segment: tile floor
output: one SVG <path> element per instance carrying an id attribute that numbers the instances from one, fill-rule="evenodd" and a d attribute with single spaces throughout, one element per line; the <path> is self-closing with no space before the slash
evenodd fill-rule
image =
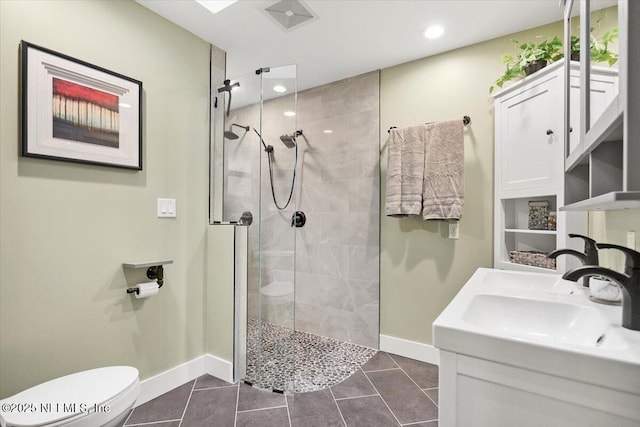
<path id="1" fill-rule="evenodd" d="M 324 390 L 286 395 L 258 390 L 244 384 L 230 384 L 206 374 L 134 409 L 123 426 L 168 427 L 230 426 L 281 427 L 320 427 L 324 426 L 375 427 L 406 425 L 421 427 L 438 427 L 438 366 L 383 352 L 378 352 L 374 357 L 343 382 Z"/>

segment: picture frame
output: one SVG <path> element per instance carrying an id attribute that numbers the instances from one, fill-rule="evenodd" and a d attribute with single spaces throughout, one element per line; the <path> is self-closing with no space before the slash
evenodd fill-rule
<path id="1" fill-rule="evenodd" d="M 142 170 L 142 82 L 106 69 L 22 40 L 20 44 L 21 62 L 22 135 L 21 140 L 22 156 L 139 170 Z"/>

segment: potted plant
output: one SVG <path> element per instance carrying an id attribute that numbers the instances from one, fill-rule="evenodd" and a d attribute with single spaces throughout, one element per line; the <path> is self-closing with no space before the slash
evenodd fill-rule
<path id="1" fill-rule="evenodd" d="M 618 58 L 618 54 L 609 49 L 611 43 L 618 39 L 618 27 L 616 26 L 604 33 L 599 40 L 593 33 L 593 27 L 591 28 L 590 37 L 590 52 L 591 62 L 598 63 L 606 62 L 610 66 L 617 62 Z M 571 36 L 571 59 L 578 61 L 580 60 L 580 38 L 575 36 Z"/>
<path id="2" fill-rule="evenodd" d="M 519 50 L 516 55 L 506 54 L 502 54 L 502 60 L 506 67 L 504 74 L 489 88 L 491 94 L 496 86 L 501 88 L 507 81 L 534 73 L 548 64 L 562 58 L 562 42 L 557 36 L 550 40 L 539 36 L 538 38 L 543 40 L 538 43 L 531 41 L 522 43 L 516 40 L 511 40 L 518 46 Z"/>

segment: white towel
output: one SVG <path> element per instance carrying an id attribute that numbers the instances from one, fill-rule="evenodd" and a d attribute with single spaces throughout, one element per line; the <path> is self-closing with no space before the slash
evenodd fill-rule
<path id="1" fill-rule="evenodd" d="M 426 144 L 425 149 L 422 212 L 423 220 L 459 220 L 462 215 L 464 200 L 464 147 L 463 124 L 461 120 L 441 122 L 426 124 L 425 137 Z"/>
<path id="2" fill-rule="evenodd" d="M 391 129 L 388 156 L 385 205 L 385 213 L 389 216 L 421 215 L 422 211 L 423 184 L 425 153 L 425 135 L 426 125 L 419 125 L 396 129 Z"/>

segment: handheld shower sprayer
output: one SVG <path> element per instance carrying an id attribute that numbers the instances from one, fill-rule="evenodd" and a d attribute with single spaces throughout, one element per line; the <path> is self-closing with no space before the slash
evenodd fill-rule
<path id="1" fill-rule="evenodd" d="M 217 92 L 220 93 L 224 92 L 228 92 L 228 103 L 226 111 L 226 115 L 229 116 L 231 103 L 232 93 L 233 88 L 236 87 L 240 87 L 240 83 L 238 82 L 234 82 L 233 85 L 229 79 L 223 81 L 223 86 L 217 89 Z"/>
<path id="2" fill-rule="evenodd" d="M 260 133 L 254 128 L 253 129 L 254 131 L 258 136 L 264 148 L 264 151 L 269 154 L 271 154 L 273 151 L 273 146 L 269 145 L 266 145 Z"/>

